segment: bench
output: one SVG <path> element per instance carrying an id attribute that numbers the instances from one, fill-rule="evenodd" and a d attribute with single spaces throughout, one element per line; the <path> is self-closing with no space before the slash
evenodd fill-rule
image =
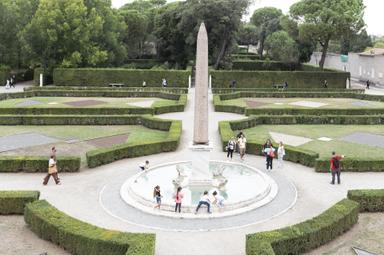
<path id="1" fill-rule="evenodd" d="M 287 89 L 286 85 L 284 84 L 275 84 L 273 85 L 272 86 L 272 87 L 279 90 L 279 89 L 283 90 Z"/>
<path id="2" fill-rule="evenodd" d="M 109 83 L 109 86 L 112 87 L 122 87 L 125 85 L 122 83 Z"/>

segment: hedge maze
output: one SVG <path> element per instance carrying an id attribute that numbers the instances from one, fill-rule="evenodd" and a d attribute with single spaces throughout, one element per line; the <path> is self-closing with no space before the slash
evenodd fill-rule
<path id="1" fill-rule="evenodd" d="M 98 87 L 77 89 L 73 87 L 62 87 L 42 88 L 34 87 L 28 89 L 24 92 L 0 95 L 0 101 L 11 99 L 42 97 L 81 97 L 86 98 L 90 97 L 131 98 L 159 98 L 168 100 L 172 103 L 162 103 L 149 107 L 86 107 L 36 107 L 32 106 L 26 107 L 0 107 L 0 125 L 37 125 L 41 126 L 54 125 L 63 125 L 67 126 L 76 125 L 139 125 L 151 129 L 163 131 L 169 133 L 163 141 L 144 141 L 131 143 L 127 142 L 109 147 L 100 148 L 88 151 L 85 156 L 88 167 L 94 167 L 121 159 L 146 155 L 163 152 L 176 150 L 178 145 L 181 132 L 181 122 L 163 120 L 153 117 L 158 114 L 184 111 L 187 100 L 186 89 L 182 88 L 167 90 L 156 88 L 119 88 L 115 89 Z M 0 172 L 46 172 L 48 158 L 44 156 L 0 156 Z M 58 157 L 58 168 L 60 172 L 75 172 L 80 170 L 81 165 L 79 156 Z"/>

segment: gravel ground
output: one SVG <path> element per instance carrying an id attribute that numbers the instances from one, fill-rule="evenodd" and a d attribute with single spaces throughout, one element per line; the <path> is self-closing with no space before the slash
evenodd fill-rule
<path id="1" fill-rule="evenodd" d="M 351 247 L 355 247 L 363 249 L 373 253 L 383 254 L 384 248 L 384 213 L 366 213 L 364 214 L 360 214 L 358 223 L 349 231 L 340 237 L 336 239 L 328 244 L 321 247 L 306 254 L 309 255 L 317 255 L 322 254 L 331 255 L 355 255 Z"/>
<path id="2" fill-rule="evenodd" d="M 23 216 L 0 216 L 0 254 L 5 255 L 38 255 L 47 253 L 47 255 L 69 255 L 69 253 L 57 246 L 47 241 L 43 240 L 36 236 L 33 232 L 29 230 L 24 221 Z"/>

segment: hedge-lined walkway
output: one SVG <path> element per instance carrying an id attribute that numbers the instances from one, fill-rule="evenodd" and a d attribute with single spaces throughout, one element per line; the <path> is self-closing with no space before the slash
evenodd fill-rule
<path id="1" fill-rule="evenodd" d="M 185 113 L 179 113 L 167 114 L 160 117 L 183 120 L 183 133 L 178 152 L 166 153 L 144 157 L 123 160 L 87 171 L 72 174 L 68 173 L 60 175 L 63 185 L 57 186 L 51 183 L 45 187 L 41 185 L 43 174 L 0 174 L 0 188 L 5 189 L 29 189 L 41 191 L 41 199 L 45 199 L 60 210 L 76 218 L 93 224 L 102 227 L 132 232 L 156 232 L 156 254 L 161 255 L 177 254 L 194 255 L 220 255 L 224 254 L 239 255 L 245 255 L 245 234 L 274 229 L 301 222 L 318 215 L 345 197 L 349 189 L 375 188 L 383 188 L 384 173 L 342 173 L 342 184 L 338 186 L 329 185 L 330 178 L 329 174 L 316 173 L 310 168 L 288 162 L 287 161 L 283 170 L 275 170 L 273 174 L 292 180 L 298 190 L 298 198 L 296 204 L 287 212 L 275 218 L 263 223 L 226 231 L 194 232 L 176 232 L 144 228 L 121 221 L 108 214 L 99 203 L 99 192 L 108 184 L 120 179 L 126 179 L 138 172 L 138 164 L 148 159 L 152 165 L 160 164 L 169 161 L 176 161 L 188 154 L 189 137 L 192 137 L 193 123 L 192 113 L 193 105 L 191 101 L 194 97 L 188 96 L 189 103 Z M 211 104 L 210 113 L 210 136 L 215 149 L 212 153 L 212 159 L 226 159 L 222 149 L 216 121 L 223 120 L 230 120 L 244 118 L 244 116 L 225 113 L 214 113 Z M 250 155 L 246 157 L 245 163 L 264 170 L 264 158 Z M 201 225 L 202 229 L 209 225 L 209 219 L 205 225 Z M 238 160 L 237 154 L 234 159 Z"/>

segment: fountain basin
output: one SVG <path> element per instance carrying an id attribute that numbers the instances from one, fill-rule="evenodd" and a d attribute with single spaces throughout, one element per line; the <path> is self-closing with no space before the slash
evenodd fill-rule
<path id="1" fill-rule="evenodd" d="M 216 212 L 209 217 L 221 217 L 239 214 L 262 206 L 272 201 L 278 193 L 278 187 L 275 181 L 270 177 L 261 171 L 245 164 L 232 162 L 214 161 L 209 161 L 209 172 L 214 173 L 219 167 L 223 171 L 222 175 L 228 180 L 227 184 L 221 190 L 208 182 L 202 182 L 201 185 L 188 185 L 188 179 L 191 175 L 192 171 L 192 163 L 189 161 L 175 162 L 156 166 L 149 169 L 145 172 L 141 172 L 137 174 L 125 181 L 120 190 L 120 194 L 123 200 L 130 205 L 145 212 L 153 214 L 175 217 L 179 217 L 179 215 L 174 213 L 174 196 L 176 188 L 172 181 L 178 177 L 177 165 L 185 170 L 185 176 L 186 180 L 182 192 L 184 196 L 182 204 L 182 213 L 183 217 L 187 217 L 194 212 L 200 197 L 205 190 L 209 191 L 210 196 L 215 189 L 221 195 L 225 198 L 224 207 L 219 209 L 216 205 L 212 205 L 212 211 Z M 162 201 L 161 210 L 154 210 L 155 202 L 153 198 L 153 189 L 156 185 L 160 186 L 163 196 Z M 206 210 L 204 207 L 199 210 L 204 214 Z"/>

